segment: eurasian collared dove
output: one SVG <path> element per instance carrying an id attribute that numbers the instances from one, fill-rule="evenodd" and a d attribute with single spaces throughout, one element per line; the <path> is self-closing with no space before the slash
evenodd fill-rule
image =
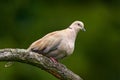
<path id="1" fill-rule="evenodd" d="M 79 21 L 74 21 L 69 27 L 63 30 L 56 31 L 49 33 L 43 37 L 36 41 L 32 43 L 28 49 L 28 51 L 31 51 L 41 54 L 50 58 L 52 58 L 56 60 L 62 59 L 63 58 L 67 56 L 72 54 L 74 50 L 74 46 L 76 37 L 80 29 L 81 30 L 85 31 L 85 30 L 83 22 Z"/>

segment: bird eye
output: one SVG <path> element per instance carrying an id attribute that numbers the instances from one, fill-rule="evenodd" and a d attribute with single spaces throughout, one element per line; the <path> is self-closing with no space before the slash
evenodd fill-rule
<path id="1" fill-rule="evenodd" d="M 79 23 L 76 25 L 81 26 Z"/>

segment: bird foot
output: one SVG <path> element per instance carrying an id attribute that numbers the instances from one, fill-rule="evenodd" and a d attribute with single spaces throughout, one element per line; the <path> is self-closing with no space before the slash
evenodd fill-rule
<path id="1" fill-rule="evenodd" d="M 56 64 L 58 63 L 58 61 L 52 57 L 49 58 Z"/>

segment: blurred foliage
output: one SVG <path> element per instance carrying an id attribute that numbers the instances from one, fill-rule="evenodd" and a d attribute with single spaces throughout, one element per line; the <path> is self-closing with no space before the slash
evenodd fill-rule
<path id="1" fill-rule="evenodd" d="M 73 21 L 78 20 L 80 20 L 84 22 L 86 30 L 88 31 L 85 32 L 79 32 L 76 42 L 76 45 L 75 50 L 73 55 L 66 58 L 60 61 L 64 64 L 74 72 L 80 75 L 86 80 L 120 80 L 120 26 L 120 0 L 0 0 L 0 48 L 26 48 L 34 41 L 40 38 L 46 34 L 53 31 L 63 29 L 70 25 Z M 1 62 L 0 65 L 0 80 L 58 80 L 46 72 L 39 69 L 33 66 L 16 62 L 14 65 L 8 68 L 4 68 L 4 66 L 5 62 Z"/>

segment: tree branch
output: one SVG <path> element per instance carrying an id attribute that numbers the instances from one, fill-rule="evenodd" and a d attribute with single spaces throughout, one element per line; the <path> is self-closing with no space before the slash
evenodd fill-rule
<path id="1" fill-rule="evenodd" d="M 82 78 L 81 78 L 77 75 L 73 73 L 73 72 L 66 68 L 67 67 L 60 63 L 55 63 L 52 61 L 47 57 L 43 56 L 43 55 L 32 52 L 28 52 L 27 50 L 23 49 L 0 49 L 0 61 L 15 61 L 23 63 L 27 63 L 28 64 L 33 65 L 42 69 L 43 70 L 47 71 L 48 72 L 56 77 L 61 80 L 82 80 Z"/>

